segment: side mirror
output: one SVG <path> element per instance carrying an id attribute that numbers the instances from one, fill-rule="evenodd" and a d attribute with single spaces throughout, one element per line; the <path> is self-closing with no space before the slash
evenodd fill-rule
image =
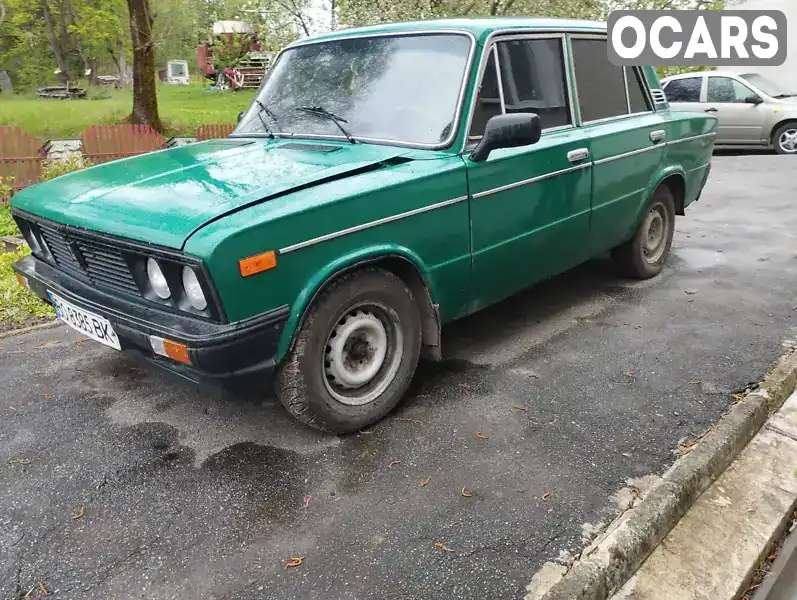
<path id="1" fill-rule="evenodd" d="M 493 150 L 531 145 L 539 141 L 541 134 L 541 122 L 539 116 L 533 113 L 515 113 L 498 115 L 489 119 L 486 125 L 484 134 L 481 140 L 471 153 L 470 160 L 476 162 L 485 161 Z"/>
<path id="2" fill-rule="evenodd" d="M 757 105 L 763 103 L 763 99 L 761 98 L 757 95 L 753 94 L 745 98 L 745 103 Z"/>
<path id="3" fill-rule="evenodd" d="M 237 122 L 241 123 L 240 122 L 242 119 L 245 113 L 245 111 L 241 111 L 243 112 L 239 112 L 237 116 Z"/>

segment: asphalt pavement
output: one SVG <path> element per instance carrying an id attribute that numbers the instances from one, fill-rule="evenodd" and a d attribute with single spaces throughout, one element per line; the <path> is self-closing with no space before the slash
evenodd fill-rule
<path id="1" fill-rule="evenodd" d="M 760 379 L 787 339 L 797 337 L 797 215 L 794 192 L 794 156 L 715 156 L 713 171 L 702 199 L 678 219 L 673 254 L 662 276 L 640 284 L 615 277 L 606 258 L 597 259 L 444 330 L 444 363 L 421 365 L 406 402 L 390 418 L 357 435 L 337 437 L 318 434 L 294 423 L 268 394 L 239 397 L 185 383 L 60 327 L 0 340 L 0 599 L 42 595 L 41 583 L 53 598 L 247 599 L 326 599 L 519 598 L 535 570 L 545 561 L 581 547 L 582 535 L 617 511 L 612 495 L 630 479 L 665 470 L 679 441 L 696 436 L 728 409 L 733 393 Z M 285 568 L 292 556 L 304 558 L 301 566 Z"/>

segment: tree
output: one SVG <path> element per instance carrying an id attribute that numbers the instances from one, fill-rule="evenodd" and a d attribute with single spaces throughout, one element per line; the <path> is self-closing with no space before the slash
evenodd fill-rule
<path id="1" fill-rule="evenodd" d="M 155 49 L 152 28 L 153 20 L 151 14 L 148 0 L 127 0 L 129 13 L 133 56 L 133 106 L 130 122 L 134 124 L 146 124 L 158 131 L 164 131 L 158 112 L 155 64 Z"/>

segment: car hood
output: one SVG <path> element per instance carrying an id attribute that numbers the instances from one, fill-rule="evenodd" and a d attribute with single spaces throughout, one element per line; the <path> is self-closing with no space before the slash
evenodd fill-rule
<path id="1" fill-rule="evenodd" d="M 359 144 L 325 144 L 303 141 L 233 138 L 197 143 L 99 165 L 24 189 L 15 196 L 12 207 L 62 223 L 173 248 L 180 249 L 192 233 L 208 222 L 249 205 L 332 180 L 353 176 L 390 162 L 409 150 L 395 147 Z"/>

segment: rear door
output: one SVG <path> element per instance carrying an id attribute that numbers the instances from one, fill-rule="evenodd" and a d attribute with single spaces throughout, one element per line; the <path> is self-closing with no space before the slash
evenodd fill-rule
<path id="1" fill-rule="evenodd" d="M 767 107 L 763 104 L 758 105 L 746 102 L 748 97 L 757 96 L 754 91 L 741 82 L 732 77 L 710 75 L 708 78 L 705 111 L 718 117 L 718 132 L 716 140 L 716 144 L 734 144 L 745 145 L 762 143 L 764 126 L 767 119 Z"/>
<path id="2" fill-rule="evenodd" d="M 613 66 L 607 59 L 606 36 L 573 34 L 569 36 L 578 97 L 578 106 L 582 128 L 588 136 L 592 163 L 592 187 L 591 220 L 589 243 L 592 255 L 603 252 L 628 239 L 636 228 L 641 209 L 646 201 L 653 178 L 665 154 L 667 121 L 660 113 L 655 112 L 646 79 L 639 68 Z"/>
<path id="3" fill-rule="evenodd" d="M 585 133 L 575 127 L 563 34 L 530 34 L 496 39 L 489 48 L 470 124 L 469 147 L 465 154 L 471 202 L 473 311 L 548 276 L 565 270 L 589 257 L 588 245 L 591 177 L 589 171 L 590 162 Z M 469 153 L 481 137 L 487 120 L 495 114 L 529 111 L 540 116 L 543 132 L 539 142 L 531 146 L 494 150 L 484 162 L 468 161 Z"/>

